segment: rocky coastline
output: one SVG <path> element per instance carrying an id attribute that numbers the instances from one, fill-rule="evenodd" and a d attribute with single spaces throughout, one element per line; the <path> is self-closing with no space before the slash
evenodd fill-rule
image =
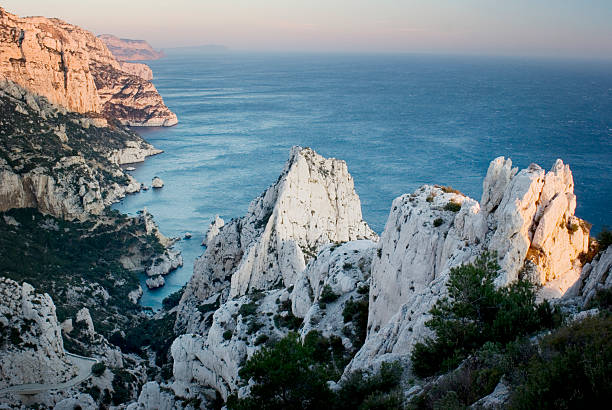
<path id="1" fill-rule="evenodd" d="M 158 313 L 137 305 L 143 293 L 141 278 L 150 290 L 165 285 L 165 275 L 183 265 L 182 254 L 171 247 L 175 240 L 164 236 L 146 209 L 132 218 L 110 209 L 110 205 L 143 186 L 120 167 L 162 153 L 125 125 L 170 126 L 178 121 L 150 82 L 153 74 L 145 65 L 126 61 L 162 57 L 144 42 L 95 35 L 60 20 L 37 17 L 20 18 L 0 9 L 0 247 L 3 261 L 0 272 L 0 407 L 17 409 L 35 405 L 41 408 L 183 409 L 239 407 L 263 391 L 257 384 L 270 375 L 276 377 L 286 363 L 278 359 L 262 371 L 257 361 L 277 353 L 318 356 L 318 362 L 304 356 L 289 364 L 305 373 L 317 371 L 316 387 L 327 396 L 329 409 L 342 408 L 363 395 L 356 408 L 506 408 L 522 385 L 511 369 L 500 367 L 501 343 L 485 342 L 457 358 L 453 366 L 424 376 L 417 364 L 418 349 L 437 338 L 441 313 L 451 305 L 451 290 L 461 269 L 476 271 L 481 258 L 488 257 L 493 272 L 487 297 L 514 298 L 509 311 L 527 294 L 529 311 L 547 319 L 546 327 L 534 327 L 506 343 L 513 349 L 536 356 L 556 343 L 609 319 L 612 282 L 612 248 L 590 236 L 591 225 L 575 215 L 577 202 L 571 168 L 559 158 L 548 171 L 535 164 L 519 171 L 505 156 L 492 159 L 483 180 L 483 193 L 479 202 L 448 186 L 425 185 L 394 200 L 383 232 L 378 236 L 363 219 L 360 199 L 345 161 L 323 157 L 310 148 L 293 146 L 277 180 L 251 202 L 245 215 L 227 221 L 216 215 L 202 241 L 204 251 L 194 264 L 192 276 L 183 289 L 165 299 Z M 457 331 L 478 321 L 452 316 Z M 95 363 L 83 371 L 71 356 Z M 306 408 L 318 408 L 309 396 L 298 404 Z M 291 374 L 283 388 L 296 381 L 313 382 Z M 485 280 L 461 284 L 466 289 L 481 286 Z M 161 190 L 165 183 L 155 176 L 151 186 Z M 478 392 L 459 399 L 459 393 L 473 388 Z M 526 287 L 516 294 L 511 293 L 514 285 Z"/>

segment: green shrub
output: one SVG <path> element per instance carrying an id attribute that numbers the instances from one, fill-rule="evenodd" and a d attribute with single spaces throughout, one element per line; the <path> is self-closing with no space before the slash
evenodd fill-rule
<path id="1" fill-rule="evenodd" d="M 499 270 L 495 257 L 489 254 L 484 254 L 473 264 L 464 265 L 451 269 L 448 285 L 448 297 L 440 298 L 430 311 L 432 317 L 426 324 L 435 334 L 435 338 L 428 338 L 416 344 L 412 354 L 413 369 L 416 375 L 423 377 L 453 369 L 472 352 L 487 342 L 507 343 L 519 336 L 528 334 L 540 329 L 553 326 L 560 321 L 554 317 L 558 312 L 551 309 L 547 303 L 540 305 L 536 304 L 536 286 L 526 280 L 520 280 L 498 289 L 493 283 Z"/>
<path id="2" fill-rule="evenodd" d="M 612 242 L 612 231 L 609 230 L 605 225 L 597 236 L 597 239 L 600 251 L 605 251 Z"/>
<path id="3" fill-rule="evenodd" d="M 444 207 L 444 211 L 445 210 L 453 212 L 458 212 L 461 208 L 461 204 L 453 201 L 449 201 Z"/>
<path id="4" fill-rule="evenodd" d="M 525 382 L 514 390 L 509 407 L 513 409 L 589 409 L 602 408 L 602 403 L 609 403 L 612 393 L 612 316 L 606 314 L 596 317 L 588 318 L 560 329 L 545 337 L 540 344 L 541 354 L 535 356 L 529 363 Z"/>
<path id="5" fill-rule="evenodd" d="M 106 365 L 102 362 L 98 362 L 94 364 L 93 364 L 91 368 L 92 374 L 99 377 L 100 376 L 104 373 L 106 369 Z"/>
<path id="6" fill-rule="evenodd" d="M 364 294 L 361 298 L 355 301 L 351 298 L 345 303 L 342 314 L 345 323 L 352 322 L 353 326 L 353 330 L 347 335 L 351 340 L 352 343 L 355 348 L 360 348 L 363 344 L 367 335 L 367 327 L 369 304 L 369 299 L 368 294 Z"/>
<path id="7" fill-rule="evenodd" d="M 269 336 L 265 334 L 261 334 L 255 339 L 254 344 L 256 346 L 258 346 L 268 341 L 269 340 Z"/>
<path id="8" fill-rule="evenodd" d="M 233 334 L 232 330 L 226 330 L 223 332 L 223 336 L 224 340 L 229 340 L 231 339 Z"/>
<path id="9" fill-rule="evenodd" d="M 274 314 L 274 321 L 275 325 L 279 328 L 283 327 L 294 331 L 299 329 L 303 322 L 303 319 L 294 316 L 292 312 L 288 310 L 288 313 L 284 316 L 280 314 Z"/>
<path id="10" fill-rule="evenodd" d="M 244 317 L 250 316 L 256 313 L 257 309 L 257 304 L 254 302 L 249 302 L 251 303 L 246 303 L 240 306 L 238 313 Z"/>
<path id="11" fill-rule="evenodd" d="M 336 394 L 336 397 L 334 409 L 350 409 L 385 408 L 390 409 L 397 408 L 401 408 L 402 398 L 396 394 L 388 394 L 395 390 L 399 385 L 402 373 L 402 367 L 397 363 L 383 363 L 379 372 L 373 375 L 369 376 L 362 371 L 358 371 L 351 374 L 340 384 L 340 388 Z M 379 407 L 385 403 L 388 407 Z"/>
<path id="12" fill-rule="evenodd" d="M 603 288 L 596 292 L 596 293 L 591 300 L 588 305 L 588 309 L 594 308 L 598 308 L 601 310 L 612 310 L 612 289 L 608 288 Z"/>
<path id="13" fill-rule="evenodd" d="M 170 310 L 178 305 L 182 296 L 184 292 L 185 288 L 184 287 L 179 290 L 169 295 L 165 298 L 164 298 L 162 302 L 163 308 L 165 310 Z"/>
<path id="14" fill-rule="evenodd" d="M 323 289 L 320 295 L 319 299 L 319 303 L 329 303 L 333 302 L 339 298 L 338 294 L 334 293 L 330 285 L 326 284 Z"/>
<path id="15" fill-rule="evenodd" d="M 437 227 L 441 226 L 444 222 L 445 221 L 441 218 L 436 218 L 433 222 L 433 226 L 436 227 Z"/>
<path id="16" fill-rule="evenodd" d="M 251 357 L 242 368 L 239 373 L 243 383 L 252 383 L 250 396 L 239 399 L 236 394 L 229 397 L 227 403 L 228 409 L 321 409 L 326 408 L 330 410 L 367 409 L 389 409 L 402 408 L 402 396 L 398 388 L 402 371 L 400 365 L 384 363 L 379 373 L 369 376 L 362 372 L 355 373 L 349 376 L 336 393 L 332 392 L 327 385 L 328 380 L 339 378 L 342 370 L 350 358 L 346 354 L 340 338 L 336 337 L 325 338 L 317 331 L 312 331 L 305 336 L 303 345 L 296 333 L 291 333 L 272 346 L 265 346 Z"/>
<path id="17" fill-rule="evenodd" d="M 327 385 L 324 369 L 313 361 L 311 347 L 302 345 L 297 333 L 291 333 L 286 337 L 282 339 L 272 347 L 264 347 L 253 355 L 239 371 L 239 375 L 244 382 L 252 380 L 251 392 L 249 397 L 238 399 L 235 395 L 228 398 L 227 405 L 229 409 L 318 409 L 327 407 L 331 399 L 332 394 Z"/>

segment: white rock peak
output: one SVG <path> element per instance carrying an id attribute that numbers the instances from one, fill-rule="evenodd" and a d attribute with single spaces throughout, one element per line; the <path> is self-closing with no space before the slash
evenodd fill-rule
<path id="1" fill-rule="evenodd" d="M 374 365 L 386 360 L 406 359 L 414 344 L 430 333 L 425 324 L 432 306 L 446 291 L 446 283 L 451 268 L 471 261 L 484 251 L 496 252 L 502 270 L 496 282 L 500 286 L 510 283 L 524 273 L 544 286 L 540 296 L 548 298 L 561 296 L 578 279 L 582 266 L 579 256 L 589 251 L 589 224 L 574 216 L 576 200 L 572 175 L 568 166 L 558 159 L 548 174 L 534 163 L 519 173 L 510 160 L 500 157 L 492 161 L 483 184 L 483 195 L 480 203 L 446 187 L 424 186 L 411 195 L 403 195 L 395 200 L 373 261 L 368 324 L 368 339 L 344 373 Z M 456 213 L 445 206 L 450 202 L 462 203 L 460 210 Z"/>
<path id="2" fill-rule="evenodd" d="M 290 157 L 276 183 L 270 187 L 250 204 L 247 215 L 224 224 L 219 220 L 209 232 L 213 233 L 207 240 L 207 250 L 195 263 L 194 274 L 187 287 L 179 307 L 178 323 L 183 325 L 190 323 L 188 329 L 195 330 L 194 324 L 202 319 L 194 310 L 197 304 L 222 291 L 223 298 L 243 296 L 253 290 L 265 290 L 280 285 L 287 287 L 294 284 L 299 273 L 303 271 L 308 261 L 316 255 L 319 247 L 327 243 L 376 238 L 376 234 L 370 229 L 362 217 L 360 201 L 345 162 L 334 158 L 326 159 L 309 148 L 293 147 L 290 152 Z"/>

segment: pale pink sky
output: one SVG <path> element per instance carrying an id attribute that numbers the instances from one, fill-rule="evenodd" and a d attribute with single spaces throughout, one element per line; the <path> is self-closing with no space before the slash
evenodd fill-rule
<path id="1" fill-rule="evenodd" d="M 148 40 L 155 48 L 212 44 L 220 44 L 236 50 L 289 51 L 407 52 L 462 53 L 561 56 L 574 56 L 612 59 L 612 0 L 378 0 L 174 0 L 170 1 L 118 0 L 93 1 L 71 0 L 4 0 L 1 5 L 9 11 L 21 15 L 41 15 L 60 18 L 88 29 L 97 34 L 110 33 L 123 37 Z"/>

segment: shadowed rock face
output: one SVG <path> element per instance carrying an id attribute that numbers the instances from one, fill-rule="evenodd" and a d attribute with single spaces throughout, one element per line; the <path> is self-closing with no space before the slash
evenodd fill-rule
<path id="1" fill-rule="evenodd" d="M 0 74 L 33 92 L 47 98 L 50 102 L 79 113 L 102 113 L 127 125 L 152 126 L 170 126 L 177 123 L 176 115 L 168 109 L 152 83 L 146 79 L 148 73 L 134 67 L 123 68 L 100 39 L 85 30 L 57 19 L 38 17 L 21 18 L 0 8 Z"/>

